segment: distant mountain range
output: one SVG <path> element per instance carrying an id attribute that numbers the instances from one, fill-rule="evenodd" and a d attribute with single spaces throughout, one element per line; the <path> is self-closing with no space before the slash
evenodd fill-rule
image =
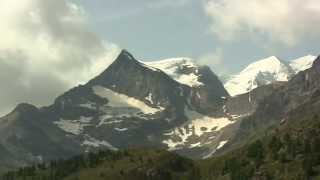
<path id="1" fill-rule="evenodd" d="M 0 167 L 8 169 L 47 161 L 105 149 L 114 150 L 133 148 L 150 148 L 163 149 L 175 152 L 190 158 L 203 159 L 222 155 L 241 147 L 253 139 L 286 122 L 293 116 L 298 117 L 310 114 L 316 114 L 319 100 L 319 67 L 320 59 L 314 60 L 312 56 L 301 58 L 286 64 L 275 57 L 269 58 L 253 63 L 227 84 L 231 84 L 230 86 L 224 85 L 208 66 L 199 66 L 193 60 L 186 58 L 177 58 L 151 62 L 145 62 L 138 60 L 124 49 L 109 67 L 102 73 L 85 84 L 73 88 L 56 98 L 52 105 L 40 108 L 24 103 L 19 105 L 10 113 L 0 119 Z M 243 91 L 235 96 L 230 96 L 226 89 L 237 82 L 240 84 L 232 90 Z M 309 107 L 305 112 L 297 116 L 297 109 Z M 235 95 L 231 90 L 230 94 Z"/>
<path id="2" fill-rule="evenodd" d="M 255 133 L 254 137 L 248 138 L 245 144 L 224 154 L 203 160 L 191 160 L 173 153 L 170 153 L 163 150 L 156 150 L 141 148 L 116 151 L 101 151 L 97 153 L 87 153 L 64 160 L 54 161 L 38 164 L 34 166 L 24 167 L 17 170 L 8 172 L 0 176 L 0 180 L 27 180 L 42 179 L 65 180 L 88 180 L 114 179 L 131 180 L 178 180 L 183 179 L 196 180 L 205 180 L 274 179 L 320 179 L 319 161 L 320 153 L 320 124 L 319 107 L 319 94 L 318 92 L 316 96 L 314 93 L 312 100 L 296 109 L 293 110 L 294 113 L 277 123 L 260 132 Z M 259 126 L 251 124 L 256 130 L 261 129 L 262 122 Z M 283 84 L 281 88 L 288 90 L 288 86 L 293 86 Z M 243 120 L 244 124 L 251 121 L 250 118 Z M 246 131 L 248 131 L 247 126 L 241 126 Z M 315 68 L 306 73 L 312 73 Z"/>
<path id="3" fill-rule="evenodd" d="M 242 71 L 240 73 L 233 76 L 225 83 L 225 87 L 231 96 L 233 96 L 246 93 L 258 87 L 272 83 L 276 81 L 287 81 L 293 77 L 296 74 L 301 71 L 303 71 L 311 67 L 313 62 L 316 58 L 316 56 L 309 55 L 290 61 L 283 61 L 278 58 L 274 56 L 265 59 L 259 60 L 249 65 Z"/>
<path id="4" fill-rule="evenodd" d="M 128 51 L 123 50 L 110 66 L 106 70 L 86 84 L 74 88 L 59 96 L 51 106 L 38 108 L 29 104 L 21 104 L 5 117 L 0 118 L 0 148 L 1 152 L 0 159 L 0 164 L 8 167 L 12 167 L 59 158 L 69 157 L 77 154 L 106 148 L 113 150 L 135 147 L 151 147 L 182 151 L 189 151 L 198 148 L 199 152 L 194 154 L 187 152 L 190 156 L 202 157 L 209 154 L 211 150 L 208 148 L 218 146 L 219 141 L 217 137 L 223 127 L 233 123 L 232 119 L 227 118 L 223 109 L 225 100 L 229 95 L 216 75 L 206 66 L 197 66 L 189 59 L 184 58 L 172 59 L 157 62 L 147 63 L 136 60 Z M 210 142 L 215 138 L 217 142 Z"/>

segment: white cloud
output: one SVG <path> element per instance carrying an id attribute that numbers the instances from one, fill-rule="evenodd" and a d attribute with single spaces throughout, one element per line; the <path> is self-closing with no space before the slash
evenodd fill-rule
<path id="1" fill-rule="evenodd" d="M 189 2 L 191 1 L 189 0 L 173 0 L 175 1 L 171 0 L 151 0 L 147 3 L 147 7 L 152 8 L 159 8 L 176 7 L 180 7 L 185 5 Z"/>
<path id="2" fill-rule="evenodd" d="M 218 48 L 214 51 L 216 52 L 209 53 L 204 55 L 199 58 L 198 63 L 203 65 L 207 65 L 209 64 L 213 66 L 221 65 L 223 62 L 223 56 L 224 56 L 222 48 Z"/>
<path id="3" fill-rule="evenodd" d="M 197 59 L 197 63 L 201 65 L 207 65 L 216 73 L 221 74 L 219 75 L 228 73 L 228 69 L 226 67 L 224 63 L 224 52 L 222 48 L 217 48 L 214 52 L 206 54 L 198 58 Z"/>
<path id="4" fill-rule="evenodd" d="M 273 42 L 279 42 L 289 46 L 295 45 L 302 39 L 308 37 L 319 37 L 320 33 L 318 29 L 320 28 L 320 0 L 207 0 L 205 3 L 206 12 L 212 21 L 211 29 L 217 36 L 223 40 L 232 40 L 241 36 L 245 33 L 257 33 L 266 37 Z"/>
<path id="5" fill-rule="evenodd" d="M 0 32 L 1 36 L 0 45 L 0 79 L 1 83 L 0 96 L 0 112 L 6 110 L 10 109 L 18 103 L 23 101 L 33 103 L 38 105 L 49 104 L 55 96 L 73 86 L 87 81 L 101 72 L 119 52 L 119 48 L 115 45 L 103 41 L 88 29 L 88 20 L 84 9 L 80 6 L 65 0 L 0 0 Z"/>
<path id="6" fill-rule="evenodd" d="M 124 3 L 120 1 L 116 3 L 117 5 L 122 6 L 123 9 L 117 9 L 117 11 L 107 13 L 106 16 L 100 17 L 94 20 L 98 21 L 113 21 L 138 15 L 140 15 L 144 13 L 146 13 L 146 11 L 152 11 L 165 9 L 163 10 L 167 11 L 168 9 L 175 8 L 179 8 L 183 7 L 188 4 L 191 0 L 144 0 L 140 2 L 134 2 L 133 4 L 129 3 Z"/>

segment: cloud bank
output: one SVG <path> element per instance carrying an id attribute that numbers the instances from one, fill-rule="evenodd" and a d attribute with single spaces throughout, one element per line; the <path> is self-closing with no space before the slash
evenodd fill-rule
<path id="1" fill-rule="evenodd" d="M 173 0 L 175 1 L 169 0 L 149 0 L 146 5 L 149 8 L 161 8 L 176 7 L 180 7 L 185 5 L 191 1 L 189 0 Z"/>
<path id="2" fill-rule="evenodd" d="M 197 59 L 197 63 L 201 65 L 207 65 L 211 67 L 214 72 L 221 74 L 224 74 L 228 72 L 227 68 L 224 65 L 224 53 L 225 53 L 222 48 L 217 48 L 216 50 L 211 53 L 205 54 Z"/>
<path id="3" fill-rule="evenodd" d="M 288 46 L 293 46 L 295 45 L 305 38 L 319 37 L 320 33 L 318 29 L 320 28 L 320 0 L 240 0 L 206 0 L 205 5 L 206 14 L 211 18 L 211 29 L 221 40 L 233 40 L 240 37 L 245 33 L 253 33 L 257 35 L 256 33 L 274 42 L 281 43 Z"/>
<path id="4" fill-rule="evenodd" d="M 86 81 L 103 71 L 111 61 L 119 52 L 119 48 L 115 45 L 103 41 L 88 29 L 88 21 L 86 13 L 82 7 L 66 0 L 0 0 L 0 32 L 1 36 L 0 47 L 0 80 L 1 84 L 0 93 L 0 114 L 6 113 L 10 110 L 17 104 L 21 102 L 27 102 L 39 105 L 45 105 L 51 103 L 54 98 L 62 92 L 73 86 Z"/>

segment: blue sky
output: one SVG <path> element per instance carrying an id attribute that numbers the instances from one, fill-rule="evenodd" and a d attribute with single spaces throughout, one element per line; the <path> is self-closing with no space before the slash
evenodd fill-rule
<path id="1" fill-rule="evenodd" d="M 314 0 L 148 0 L 0 0 L 0 33 L 1 37 L 0 46 L 0 80 L 2 84 L 0 91 L 0 115 L 7 113 L 20 103 L 25 102 L 41 106 L 51 104 L 56 97 L 71 88 L 84 83 L 101 73 L 117 56 L 121 48 L 127 49 L 135 56 L 141 60 L 158 60 L 174 57 L 191 57 L 201 64 L 209 65 L 216 74 L 230 74 L 237 73 L 250 63 L 259 59 L 274 55 L 284 60 L 288 60 L 309 54 L 318 55 L 320 51 L 318 43 L 320 39 L 320 0 Z"/>
<path id="2" fill-rule="evenodd" d="M 292 59 L 309 54 L 318 55 L 320 49 L 317 43 L 320 37 L 306 37 L 293 45 L 271 40 L 263 34 L 253 32 L 241 34 L 237 39 L 229 40 L 222 40 L 214 33 L 212 33 L 210 27 L 215 28 L 211 18 L 206 11 L 206 2 L 199 0 L 187 0 L 178 2 L 162 0 L 153 1 L 151 0 L 126 1 L 122 0 L 81 0 L 77 1 L 86 11 L 89 17 L 89 21 L 92 29 L 101 37 L 106 40 L 114 43 L 123 48 L 127 49 L 139 58 L 146 60 L 153 60 L 179 56 L 184 56 L 191 57 L 197 60 L 208 54 L 214 54 L 219 50 L 224 52 L 218 63 L 213 60 L 212 69 L 218 73 L 234 73 L 239 71 L 251 62 L 268 56 L 275 55 L 282 59 L 287 60 Z M 249 28 L 241 31 L 250 31 Z"/>

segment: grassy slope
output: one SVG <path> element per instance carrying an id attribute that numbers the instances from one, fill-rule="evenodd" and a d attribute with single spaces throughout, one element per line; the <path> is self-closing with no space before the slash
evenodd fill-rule
<path id="1" fill-rule="evenodd" d="M 90 154 L 85 156 L 81 156 L 65 161 L 52 162 L 51 165 L 42 166 L 21 170 L 17 172 L 9 174 L 8 180 L 14 179 L 21 180 L 41 179 L 74 180 L 110 180 L 171 180 L 224 180 L 233 179 L 237 180 L 256 179 L 297 180 L 320 179 L 320 118 L 315 115 L 296 120 L 291 120 L 290 123 L 280 126 L 267 134 L 251 143 L 244 146 L 221 157 L 198 161 L 192 161 L 162 150 L 131 150 L 115 152 L 108 151 L 97 154 Z"/>
<path id="2" fill-rule="evenodd" d="M 201 161 L 197 163 L 201 171 L 201 175 L 209 179 L 250 179 L 254 177 L 264 179 L 303 180 L 312 178 L 315 179 L 319 179 L 320 169 L 320 121 L 319 117 L 315 116 L 313 117 L 304 117 L 307 118 L 301 121 L 296 121 L 286 125 L 277 128 L 272 132 L 264 137 L 253 142 L 224 156 L 212 159 Z"/>
<path id="3" fill-rule="evenodd" d="M 100 180 L 104 179 L 131 180 L 142 180 L 146 179 L 159 180 L 192 180 L 199 176 L 197 173 L 197 169 L 192 161 L 181 157 L 175 154 L 160 150 L 137 150 L 130 150 L 114 152 L 109 151 L 96 154 L 90 154 L 83 156 L 73 157 L 75 158 L 65 161 L 51 162 L 50 165 L 42 165 L 38 167 L 27 168 L 7 175 L 5 179 L 29 180 L 38 179 L 45 180 L 43 179 L 70 180 Z"/>
<path id="4" fill-rule="evenodd" d="M 193 162 L 176 155 L 163 151 L 134 150 L 133 151 L 129 151 L 128 155 L 121 158 L 111 163 L 108 161 L 101 163 L 98 167 L 94 168 L 87 169 L 73 174 L 64 179 L 69 180 L 85 180 L 89 179 L 100 180 L 107 179 L 130 180 L 138 180 L 149 179 L 160 180 L 164 179 L 169 180 L 182 180 L 193 179 L 197 176 L 194 170 L 195 168 Z"/>

